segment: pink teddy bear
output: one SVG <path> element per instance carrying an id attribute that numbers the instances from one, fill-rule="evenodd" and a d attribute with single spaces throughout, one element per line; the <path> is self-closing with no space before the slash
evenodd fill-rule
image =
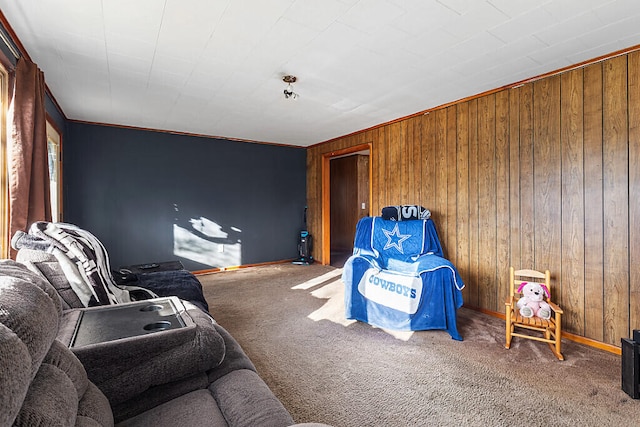
<path id="1" fill-rule="evenodd" d="M 533 282 L 522 282 L 517 291 L 523 294 L 523 297 L 518 300 L 517 303 L 520 313 L 523 317 L 528 318 L 535 316 L 545 319 L 549 319 L 551 315 L 551 309 L 548 303 L 544 301 L 544 295 L 548 298 L 550 297 L 549 291 L 545 284 Z"/>

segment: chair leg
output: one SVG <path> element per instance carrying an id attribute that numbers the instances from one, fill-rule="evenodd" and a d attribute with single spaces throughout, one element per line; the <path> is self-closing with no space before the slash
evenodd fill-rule
<path id="1" fill-rule="evenodd" d="M 513 330 L 512 324 L 511 321 L 511 315 L 510 310 L 507 310 L 506 315 L 506 339 L 505 348 L 509 349 L 511 344 L 512 339 L 512 335 L 511 334 Z"/>
<path id="2" fill-rule="evenodd" d="M 551 350 L 554 354 L 560 361 L 564 361 L 565 360 L 559 349 L 560 345 L 559 344 L 559 338 L 557 338 L 556 344 L 548 343 L 549 346 Z"/>
<path id="3" fill-rule="evenodd" d="M 555 330 L 555 348 L 554 353 L 559 360 L 564 360 L 564 357 L 561 352 L 561 317 L 560 313 L 556 313 L 555 316 L 556 329 Z"/>

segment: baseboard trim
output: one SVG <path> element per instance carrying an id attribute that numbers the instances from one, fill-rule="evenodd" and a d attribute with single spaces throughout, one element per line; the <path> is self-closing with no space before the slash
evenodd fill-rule
<path id="1" fill-rule="evenodd" d="M 592 347 L 618 355 L 622 354 L 621 347 L 616 346 L 574 334 L 563 331 L 562 333 L 562 337 L 572 341 Z M 482 308 L 465 305 L 463 307 L 505 320 L 505 314 Z"/>
<path id="2" fill-rule="evenodd" d="M 296 259 L 286 259 L 288 260 L 283 260 L 267 262 L 261 263 L 249 264 L 234 266 L 222 267 L 210 269 L 193 271 L 192 273 L 197 276 L 201 275 L 231 271 L 258 266 L 262 266 L 280 264 L 291 263 Z"/>

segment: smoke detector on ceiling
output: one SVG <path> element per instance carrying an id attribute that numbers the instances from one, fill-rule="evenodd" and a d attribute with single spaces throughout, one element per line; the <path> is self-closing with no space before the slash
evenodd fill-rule
<path id="1" fill-rule="evenodd" d="M 286 99 L 296 99 L 300 96 L 295 92 L 293 90 L 293 83 L 297 82 L 297 77 L 295 76 L 289 75 L 285 75 L 282 79 L 287 85 L 285 89 L 284 90 L 284 95 Z"/>

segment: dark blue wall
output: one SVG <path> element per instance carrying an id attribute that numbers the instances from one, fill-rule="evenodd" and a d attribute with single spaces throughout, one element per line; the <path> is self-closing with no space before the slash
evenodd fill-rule
<path id="1" fill-rule="evenodd" d="M 66 130 L 66 121 L 62 114 L 58 109 L 56 105 L 51 98 L 47 91 L 45 99 L 45 110 L 49 117 L 60 132 L 62 132 L 63 143 L 64 145 L 64 134 Z"/>
<path id="2" fill-rule="evenodd" d="M 232 141 L 133 129 L 68 122 L 63 147 L 64 222 L 75 224 L 90 231 L 100 239 L 108 251 L 112 267 L 178 259 L 190 270 L 194 270 L 286 260 L 297 257 L 297 238 L 303 225 L 303 212 L 306 201 L 306 150 L 302 148 Z M 176 255 L 176 230 L 188 230 L 191 241 L 188 249 L 215 261 L 203 261 L 197 257 Z M 221 227 L 221 232 L 212 234 L 201 226 L 213 222 Z M 227 256 L 241 246 L 241 256 L 237 261 Z M 216 254 L 212 247 L 223 244 L 225 253 Z"/>

